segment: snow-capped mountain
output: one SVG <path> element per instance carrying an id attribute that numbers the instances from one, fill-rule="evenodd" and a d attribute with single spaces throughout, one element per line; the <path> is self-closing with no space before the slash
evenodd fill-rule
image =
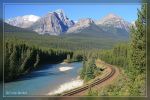
<path id="1" fill-rule="evenodd" d="M 96 33 L 98 34 L 103 32 L 105 35 L 110 34 L 121 36 L 125 36 L 127 37 L 129 32 L 129 28 L 131 24 L 120 17 L 114 14 L 109 14 L 103 18 L 99 20 L 93 20 L 90 18 L 83 18 L 75 21 L 71 20 L 67 17 L 65 13 L 62 9 L 59 9 L 52 12 L 48 12 L 45 16 L 40 17 L 33 15 L 29 15 L 21 16 L 6 20 L 7 23 L 13 26 L 21 27 L 22 28 L 26 28 L 30 30 L 34 31 L 40 34 L 59 35 L 64 34 L 81 33 L 79 32 L 90 33 Z"/>
<path id="2" fill-rule="evenodd" d="M 68 19 L 70 18 L 67 18 L 63 10 L 59 9 L 53 12 L 50 12 L 44 16 L 42 17 L 37 21 L 30 27 L 31 29 L 32 30 L 38 32 L 40 34 L 46 34 L 55 35 L 59 35 L 67 31 L 68 29 L 69 28 L 73 26 L 74 24 L 75 23 L 71 20 Z"/>
<path id="3" fill-rule="evenodd" d="M 6 24 L 7 23 L 13 26 L 24 28 L 28 28 L 29 27 L 40 18 L 39 16 L 31 15 L 27 15 L 23 16 L 20 16 L 6 20 Z"/>
<path id="4" fill-rule="evenodd" d="M 111 13 L 109 14 L 103 18 L 95 22 L 98 26 L 99 25 L 107 27 L 112 27 L 116 28 L 125 29 L 128 33 L 129 31 L 130 23 L 126 21 L 122 18 L 121 17 Z M 108 28 L 104 29 L 107 30 L 107 29 Z"/>

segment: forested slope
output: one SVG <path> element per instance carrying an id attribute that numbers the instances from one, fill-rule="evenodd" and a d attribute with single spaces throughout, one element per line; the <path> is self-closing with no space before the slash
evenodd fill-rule
<path id="1" fill-rule="evenodd" d="M 106 87 L 100 89 L 94 90 L 90 90 L 88 94 L 86 95 L 93 96 L 138 96 L 145 96 L 146 94 L 146 49 L 147 49 L 146 44 L 146 5 L 143 4 L 141 10 L 138 10 L 138 18 L 135 23 L 135 26 L 132 26 L 131 29 L 131 35 L 130 42 L 125 44 L 120 44 L 116 46 L 112 49 L 108 50 L 101 50 L 93 53 L 92 56 L 88 57 L 84 62 L 84 65 L 82 70 L 81 73 L 83 72 L 85 73 L 83 79 L 86 80 L 88 76 L 88 80 L 89 79 L 93 79 L 95 77 L 89 77 L 94 75 L 94 72 L 90 73 L 90 76 L 88 72 L 88 71 L 93 69 L 89 66 L 88 68 L 87 63 L 89 63 L 90 62 L 93 67 L 95 63 L 95 61 L 96 59 L 100 59 L 106 62 L 107 63 L 120 67 L 121 71 L 121 73 L 117 80 L 112 84 Z M 94 58 L 95 60 L 91 60 L 89 59 L 93 59 Z M 84 70 L 85 68 L 86 70 L 86 71 Z"/>

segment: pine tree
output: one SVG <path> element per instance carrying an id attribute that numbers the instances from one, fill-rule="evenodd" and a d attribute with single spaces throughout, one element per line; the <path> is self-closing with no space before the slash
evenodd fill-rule
<path id="1" fill-rule="evenodd" d="M 129 54 L 130 64 L 129 69 L 130 69 L 132 73 L 133 71 L 135 75 L 136 73 L 136 75 L 145 71 L 146 65 L 146 6 L 147 5 L 143 4 L 141 10 L 138 10 L 138 18 L 135 23 L 135 26 L 132 26 L 131 29 L 131 34 L 130 49 L 130 56 Z M 133 68 L 130 68 L 131 67 Z"/>
<path id="2" fill-rule="evenodd" d="M 15 46 L 13 48 L 13 52 L 10 56 L 9 61 L 10 59 L 9 68 L 10 74 L 9 72 L 10 77 L 13 77 L 13 74 L 15 78 L 16 76 L 18 71 L 17 67 L 18 69 L 18 65 L 17 52 Z"/>

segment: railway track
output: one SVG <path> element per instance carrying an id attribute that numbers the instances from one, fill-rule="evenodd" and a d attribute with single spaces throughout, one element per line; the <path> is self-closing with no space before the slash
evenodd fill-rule
<path id="1" fill-rule="evenodd" d="M 78 89 L 73 90 L 65 93 L 61 95 L 64 96 L 69 96 L 79 93 L 88 89 L 91 87 L 93 87 L 107 80 L 112 77 L 115 73 L 116 72 L 115 68 L 110 65 L 109 66 L 111 70 L 111 72 L 105 77 L 101 79 L 102 78 L 99 78 L 91 83 L 90 84 L 86 84 L 86 85 Z"/>

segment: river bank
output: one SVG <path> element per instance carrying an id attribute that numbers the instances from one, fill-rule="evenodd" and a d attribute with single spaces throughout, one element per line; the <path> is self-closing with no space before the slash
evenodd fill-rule
<path id="1" fill-rule="evenodd" d="M 39 70 L 34 71 L 29 74 L 25 75 L 20 79 L 17 81 L 6 83 L 5 82 L 4 89 L 4 95 L 9 96 L 39 96 L 39 95 L 43 96 L 48 95 L 51 93 L 57 93 L 65 90 L 66 89 L 71 89 L 77 86 L 74 85 L 77 84 L 81 84 L 78 86 L 81 86 L 83 81 L 78 79 L 79 74 L 78 74 L 81 67 L 82 67 L 82 63 L 80 62 L 73 62 L 75 63 L 61 64 L 49 64 L 41 66 Z M 19 92 L 23 92 L 26 94 L 19 94 Z M 64 87 L 65 85 L 65 89 Z"/>

